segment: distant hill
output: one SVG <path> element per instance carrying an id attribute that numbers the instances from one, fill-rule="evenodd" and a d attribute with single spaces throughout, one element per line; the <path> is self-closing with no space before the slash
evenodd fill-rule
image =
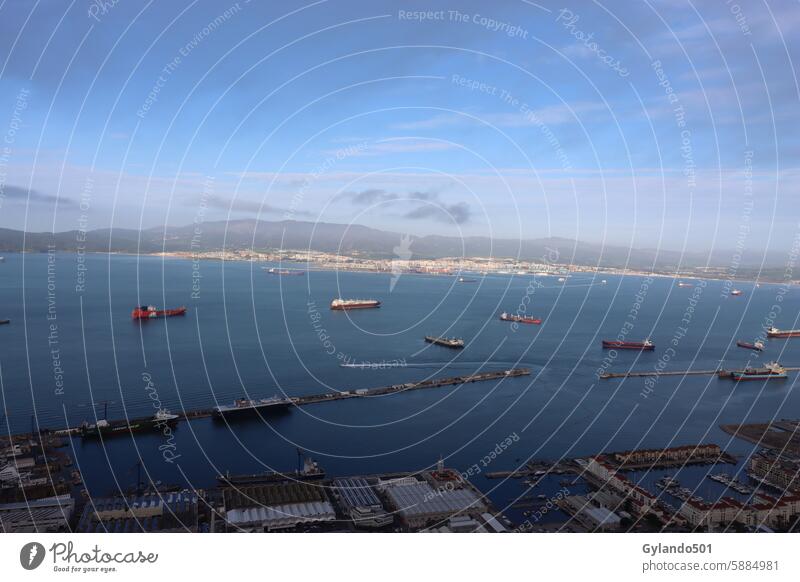
<path id="1" fill-rule="evenodd" d="M 346 254 L 358 253 L 377 258 L 393 258 L 403 235 L 399 233 L 379 230 L 360 225 L 350 225 L 296 221 L 266 221 L 244 219 L 229 221 L 208 222 L 201 225 L 199 235 L 195 231 L 195 225 L 151 228 L 139 231 L 128 229 L 100 229 L 86 232 L 84 247 L 87 252 L 151 253 L 165 251 L 205 251 L 227 249 L 305 249 Z M 606 246 L 561 238 L 548 238 L 519 240 L 482 237 L 453 237 L 433 235 L 411 238 L 410 248 L 413 258 L 436 258 L 456 256 L 518 258 L 524 260 L 543 260 L 548 257 L 552 262 L 643 269 L 672 270 L 680 264 L 683 268 L 703 267 L 708 263 L 708 256 L 701 253 L 680 254 L 674 251 L 658 251 L 651 249 L 630 249 L 620 246 Z M 59 251 L 75 251 L 78 247 L 78 231 L 70 231 L 55 233 L 29 233 L 8 229 L 0 229 L 0 252 L 45 251 L 52 245 Z M 731 261 L 732 252 L 716 251 L 710 264 L 723 267 Z M 741 267 L 755 268 L 760 264 L 762 257 L 758 256 L 751 260 L 743 259 Z M 769 257 L 773 267 L 780 265 L 781 257 Z"/>

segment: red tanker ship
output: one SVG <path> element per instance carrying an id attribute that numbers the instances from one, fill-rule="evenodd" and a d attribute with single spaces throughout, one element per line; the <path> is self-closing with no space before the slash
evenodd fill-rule
<path id="1" fill-rule="evenodd" d="M 538 318 L 524 316 L 503 312 L 500 316 L 500 320 L 518 323 L 533 324 L 541 324 L 542 320 Z"/>
<path id="2" fill-rule="evenodd" d="M 647 339 L 643 341 L 640 341 L 602 340 L 602 347 L 605 349 L 626 349 L 648 351 L 654 350 L 654 344 L 651 340 Z"/>
<path id="3" fill-rule="evenodd" d="M 771 338 L 783 338 L 800 337 L 800 329 L 786 330 L 781 330 L 774 327 L 769 327 L 767 330 L 767 336 Z"/>
<path id="4" fill-rule="evenodd" d="M 187 312 L 187 307 L 180 307 L 175 309 L 159 310 L 153 306 L 139 306 L 132 311 L 132 319 L 136 320 L 151 319 L 183 315 Z"/>

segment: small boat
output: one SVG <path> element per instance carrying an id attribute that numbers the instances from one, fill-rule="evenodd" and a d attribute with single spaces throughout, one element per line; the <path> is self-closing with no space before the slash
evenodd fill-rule
<path id="1" fill-rule="evenodd" d="M 460 283 L 473 283 L 478 281 L 476 279 L 461 277 L 459 277 L 457 281 Z"/>
<path id="2" fill-rule="evenodd" d="M 737 289 L 732 289 L 730 293 L 731 296 L 739 296 L 743 294 L 743 293 L 741 290 Z"/>
<path id="3" fill-rule="evenodd" d="M 464 348 L 465 344 L 464 340 L 460 338 L 450 338 L 434 336 L 425 336 L 425 340 L 426 342 L 441 346 L 450 348 L 459 349 Z"/>
<path id="4" fill-rule="evenodd" d="M 10 324 L 10 320 L 8 319 L 3 319 L 1 320 L 0 321 L 0 325 L 5 325 Z"/>
<path id="5" fill-rule="evenodd" d="M 541 319 L 532 317 L 528 317 L 514 314 L 510 314 L 506 312 L 502 312 L 499 319 L 503 321 L 513 322 L 518 323 L 533 324 L 537 325 L 542 323 Z"/>
<path id="6" fill-rule="evenodd" d="M 693 283 L 681 281 L 679 281 L 677 285 L 679 287 L 692 287 L 694 286 Z"/>
<path id="7" fill-rule="evenodd" d="M 781 338 L 800 337 L 800 329 L 786 330 L 781 330 L 777 328 L 773 327 L 769 327 L 766 331 L 768 337 L 773 338 Z"/>
<path id="8" fill-rule="evenodd" d="M 305 275 L 305 271 L 300 270 L 274 268 L 263 268 L 268 274 L 284 276 L 300 276 Z"/>
<path id="9" fill-rule="evenodd" d="M 611 340 L 602 340 L 602 347 L 605 349 L 627 349 L 634 350 L 651 351 L 655 348 L 654 344 L 651 340 L 647 339 L 643 341 L 633 341 Z"/>
<path id="10" fill-rule="evenodd" d="M 603 279 L 602 281 L 601 279 L 601 284 L 605 285 L 606 283 L 607 285 L 607 280 Z"/>
<path id="11" fill-rule="evenodd" d="M 566 281 L 566 278 L 564 277 L 559 277 L 558 280 L 558 282 L 562 283 Z"/>
<path id="12" fill-rule="evenodd" d="M 135 308 L 132 312 L 132 319 L 137 320 L 143 320 L 184 315 L 187 311 L 187 307 L 181 307 L 174 309 L 160 310 L 153 306 L 142 306 Z"/>
<path id="13" fill-rule="evenodd" d="M 738 340 L 735 344 L 739 347 L 756 351 L 763 351 L 765 347 L 764 343 L 762 341 L 748 342 L 742 340 Z"/>

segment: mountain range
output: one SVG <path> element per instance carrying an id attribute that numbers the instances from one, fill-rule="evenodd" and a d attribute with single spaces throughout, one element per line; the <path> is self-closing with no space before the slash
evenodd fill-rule
<path id="1" fill-rule="evenodd" d="M 243 219 L 173 227 L 158 227 L 140 230 L 124 229 L 96 229 L 84 233 L 76 230 L 55 233 L 29 232 L 0 228 L 0 252 L 43 252 L 51 248 L 60 251 L 76 251 L 80 246 L 87 252 L 142 253 L 232 250 L 303 249 L 377 258 L 394 258 L 405 234 L 358 225 L 297 221 L 270 221 Z M 710 254 L 697 252 L 682 253 L 670 250 L 634 249 L 611 245 L 603 245 L 556 237 L 519 240 L 476 236 L 462 238 L 438 235 L 412 236 L 403 247 L 411 251 L 411 258 L 474 257 L 516 258 L 521 260 L 619 268 L 669 270 L 709 267 L 724 268 L 732 262 L 733 251 L 720 250 Z M 764 258 L 761 253 L 752 252 L 752 256 L 745 255 L 739 262 L 739 268 L 757 269 Z M 773 253 L 766 257 L 765 264 L 773 268 L 781 267 L 783 259 Z"/>

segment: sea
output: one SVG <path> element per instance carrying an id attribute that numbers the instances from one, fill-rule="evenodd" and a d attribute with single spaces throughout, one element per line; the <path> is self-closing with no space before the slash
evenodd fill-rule
<path id="1" fill-rule="evenodd" d="M 464 473 L 504 511 L 522 495 L 553 495 L 563 483 L 550 480 L 529 491 L 519 480 L 489 480 L 485 473 L 512 469 L 529 459 L 555 460 L 628 449 L 716 443 L 742 460 L 727 472 L 741 472 L 754 445 L 730 437 L 719 425 L 800 417 L 796 372 L 787 380 L 736 384 L 713 375 L 599 380 L 602 372 L 706 370 L 743 367 L 777 359 L 786 366 L 800 366 L 800 340 L 770 340 L 762 354 L 736 347 L 736 339 L 757 340 L 766 326 L 799 327 L 800 289 L 790 285 L 685 279 L 695 286 L 680 288 L 672 277 L 575 273 L 564 278 L 527 274 L 462 274 L 474 280 L 460 283 L 455 276 L 313 270 L 302 264 L 280 266 L 308 271 L 302 276 L 270 275 L 267 263 L 163 257 L 50 252 L 6 255 L 0 266 L 0 318 L 12 321 L 0 328 L 0 434 L 75 426 L 84 421 L 151 416 L 160 406 L 174 412 L 205 409 L 237 399 L 331 393 L 518 367 L 530 368 L 531 376 L 321 403 L 226 423 L 206 417 L 178 424 L 174 431 L 122 436 L 100 442 L 72 438 L 69 446 L 90 495 L 103 496 L 129 490 L 140 478 L 149 483 L 200 488 L 214 486 L 216 475 L 294 470 L 299 452 L 316 460 L 330 476 L 421 470 L 442 462 Z M 186 316 L 141 322 L 130 319 L 136 305 L 189 308 Z M 732 493 L 706 477 L 711 468 L 686 468 L 698 495 L 708 498 Z M 601 339 L 651 339 L 657 348 L 651 352 L 602 350 Z M 381 300 L 381 308 L 344 312 L 328 309 L 335 297 Z M 467 347 L 458 351 L 423 342 L 426 335 L 462 337 Z M 498 319 L 503 310 L 543 318 L 542 325 L 509 324 Z M 665 472 L 642 477 L 654 481 Z M 730 297 L 733 286 L 744 294 Z"/>

